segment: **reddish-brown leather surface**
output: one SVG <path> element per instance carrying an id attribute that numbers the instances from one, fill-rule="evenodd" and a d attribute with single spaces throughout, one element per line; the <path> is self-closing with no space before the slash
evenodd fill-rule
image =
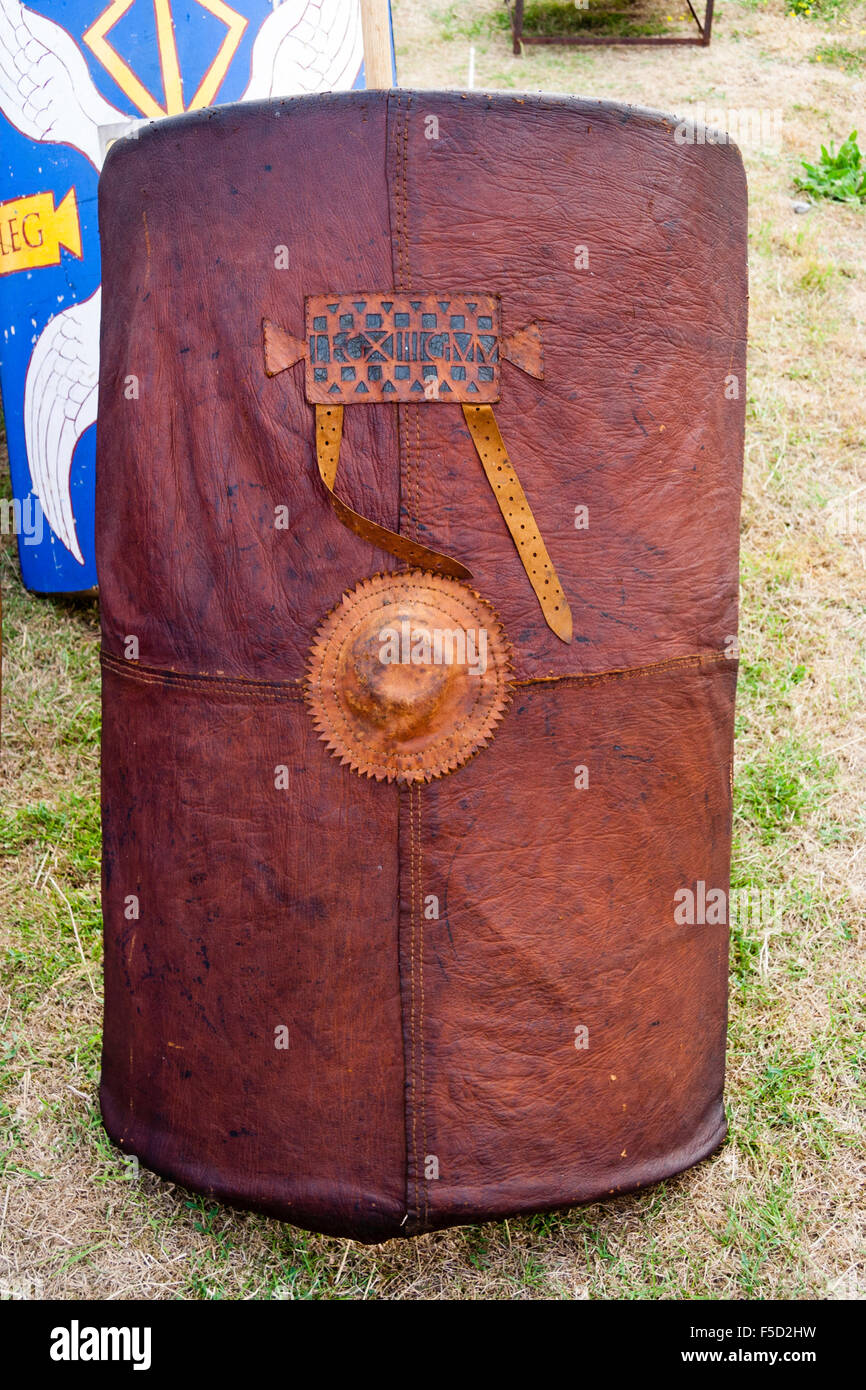
<path id="1" fill-rule="evenodd" d="M 435 883 L 443 899 L 442 918 L 417 933 L 418 1028 L 415 1147 L 409 1144 L 409 1177 L 418 1172 L 421 1220 L 432 1226 L 554 1205 L 634 1188 L 696 1161 L 717 1145 L 725 1132 L 721 1093 L 726 1010 L 727 927 L 675 925 L 672 919 L 673 886 L 693 883 L 695 875 L 714 885 L 728 885 L 730 724 L 734 671 L 723 661 L 663 669 L 631 678 L 521 687 L 491 754 L 418 794 L 423 830 L 415 861 L 426 891 Z M 439 1157 L 440 1179 L 423 1181 L 423 1155 Z M 575 764 L 587 767 L 589 787 L 574 788 Z M 588 1048 L 575 1048 L 577 1026 L 588 1028 Z"/>
<path id="2" fill-rule="evenodd" d="M 194 683 L 111 669 L 104 670 L 104 906 L 106 931 L 103 1111 L 111 1136 L 159 1172 L 227 1198 L 238 1197 L 325 1231 L 353 1229 L 379 1239 L 398 1227 L 404 1213 L 403 1067 L 394 921 L 398 888 L 397 791 L 344 774 L 341 786 L 298 697 L 249 692 L 228 681 L 204 695 Z M 140 897 L 140 919 L 124 919 L 126 895 Z M 274 788 L 274 766 L 288 767 L 288 789 Z M 288 1048 L 275 1049 L 275 1029 L 288 1028 Z"/>
<path id="3" fill-rule="evenodd" d="M 732 147 L 676 145 L 669 122 L 612 106 L 533 97 L 372 92 L 227 108 L 166 122 L 111 148 L 100 188 L 104 294 L 97 475 L 97 546 L 105 655 L 103 756 L 106 1007 L 102 1105 L 110 1135 L 161 1174 L 317 1229 L 373 1240 L 462 1221 L 568 1204 L 654 1181 L 696 1161 L 721 1141 L 727 928 L 674 923 L 674 893 L 699 881 L 727 889 L 734 670 L 724 651 L 736 629 L 738 517 L 745 380 L 745 183 Z M 317 475 L 313 407 L 305 401 L 303 363 L 269 379 L 262 358 L 262 319 L 302 333 L 305 296 L 371 287 L 437 292 L 475 285 L 501 297 L 505 335 L 538 320 L 546 356 L 543 382 L 503 361 L 496 419 L 574 614 L 574 642 L 566 646 L 547 627 L 456 405 L 346 407 L 337 490 L 360 514 L 463 561 L 501 618 L 514 649 L 514 699 L 491 744 L 455 773 L 409 791 L 364 780 L 329 756 L 298 696 L 313 632 L 346 589 L 400 563 L 342 526 Z M 575 507 L 589 507 L 589 529 L 575 528 Z M 589 1028 L 589 1048 L 574 1048 L 577 1026 Z M 139 897 L 139 918 L 124 917 L 128 895 Z M 589 268 L 575 269 L 575 247 L 587 247 Z M 289 529 L 273 526 L 279 505 L 288 507 Z M 725 398 L 728 375 L 739 377 L 738 399 Z"/>

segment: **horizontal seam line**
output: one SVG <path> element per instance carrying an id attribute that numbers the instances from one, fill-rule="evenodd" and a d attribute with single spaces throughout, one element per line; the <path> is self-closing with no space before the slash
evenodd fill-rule
<path id="1" fill-rule="evenodd" d="M 304 699 L 304 682 L 301 678 L 286 682 L 270 682 L 241 677 L 218 677 L 203 673 L 177 672 L 146 667 L 123 661 L 109 653 L 101 652 L 100 663 L 117 674 L 142 684 L 161 685 L 192 690 L 201 687 L 257 696 L 261 698 L 283 696 Z M 736 662 L 723 653 L 713 652 L 669 659 L 636 667 L 614 669 L 593 673 L 568 673 L 546 677 L 534 677 L 507 682 L 511 688 L 569 683 L 584 684 L 639 678 L 668 670 L 726 662 L 736 666 Z"/>
<path id="2" fill-rule="evenodd" d="M 723 653 L 708 653 L 668 659 L 664 661 L 636 667 L 620 668 L 594 673 L 574 673 L 544 677 L 537 677 L 511 681 L 511 687 L 522 687 L 569 682 L 584 684 L 609 680 L 639 678 L 667 670 L 711 664 L 720 664 L 724 662 L 736 667 L 737 663 Z"/>
<path id="3" fill-rule="evenodd" d="M 194 689 L 204 687 L 264 697 L 284 695 L 296 698 L 303 698 L 302 682 L 298 680 L 283 682 L 270 682 L 241 677 L 218 677 L 203 673 L 178 672 L 147 667 L 140 667 L 135 663 L 125 662 L 103 651 L 100 655 L 101 664 L 106 668 L 123 677 L 144 684 L 157 684 L 178 688 Z"/>

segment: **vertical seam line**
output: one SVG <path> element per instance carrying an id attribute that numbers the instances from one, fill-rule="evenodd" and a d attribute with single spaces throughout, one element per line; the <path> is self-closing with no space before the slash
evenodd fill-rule
<path id="1" fill-rule="evenodd" d="M 428 1189 L 426 1175 L 427 1131 L 424 1033 L 424 932 L 422 908 L 422 789 L 420 784 L 415 784 L 415 804 L 414 827 L 416 846 L 415 871 L 415 898 L 414 915 L 416 927 L 412 935 L 417 935 L 417 975 L 420 998 L 417 1007 L 417 1058 L 413 1064 L 413 1080 L 416 1072 L 420 1069 L 420 1083 L 417 1089 L 421 1110 L 421 1128 L 423 1151 L 419 1165 L 416 1147 L 416 1191 L 423 1196 L 424 1207 L 423 1224 L 427 1225 L 428 1203 Z M 409 125 L 412 96 L 408 93 L 403 121 L 403 167 L 402 176 L 404 289 L 411 291 L 412 283 L 410 257 L 408 177 Z M 420 524 L 421 424 L 418 405 L 413 408 L 415 449 L 413 464 L 414 501 L 411 508 L 412 538 L 418 539 Z M 418 1219 L 422 1219 L 417 1197 Z"/>
<path id="2" fill-rule="evenodd" d="M 410 867 L 410 1051 L 411 1067 L 410 1088 L 412 1108 L 412 1157 L 414 1173 L 415 1213 L 416 1221 L 420 1219 L 420 1171 L 418 1161 L 417 1122 L 418 1107 L 417 1103 L 416 1032 L 416 999 L 415 956 L 416 910 L 414 828 L 414 808 L 411 786 L 409 791 Z"/>
<path id="3" fill-rule="evenodd" d="M 422 1224 L 427 1224 L 428 1198 L 424 1162 L 426 1157 L 427 1137 L 423 1020 L 424 1008 L 424 957 L 421 868 L 422 864 L 421 833 L 421 786 L 416 784 L 409 789 L 410 817 L 410 949 L 411 967 L 410 971 L 412 1062 L 413 1141 L 416 1219 Z M 408 179 L 409 117 L 413 97 L 408 93 L 404 110 L 401 103 L 400 176 L 398 199 L 400 235 L 399 241 L 401 290 L 411 291 Z M 418 409 L 416 405 L 405 417 L 405 451 L 407 478 L 407 522 L 410 534 L 417 541 L 420 527 L 421 430 Z M 419 1104 L 421 1113 L 421 1135 L 424 1154 L 418 1152 L 418 1116 Z M 422 1192 L 424 1209 L 422 1215 L 421 1204 Z"/>
<path id="4" fill-rule="evenodd" d="M 425 995 L 424 988 L 424 927 L 422 873 L 422 847 L 421 826 L 422 804 L 422 784 L 416 784 L 417 794 L 416 814 L 417 856 L 418 921 L 419 925 L 418 936 L 420 999 L 419 1018 L 420 1093 L 422 1124 L 422 1144 L 423 1148 L 422 1189 L 424 1204 L 424 1224 L 428 1225 L 429 1197 L 429 1188 L 426 1173 L 426 1165 L 428 1146 L 424 1036 Z"/>
<path id="5" fill-rule="evenodd" d="M 421 451 L 420 407 L 416 404 L 413 408 L 415 420 L 415 472 L 414 476 L 415 486 L 414 517 L 414 540 L 418 540 L 420 525 L 420 495 Z"/>

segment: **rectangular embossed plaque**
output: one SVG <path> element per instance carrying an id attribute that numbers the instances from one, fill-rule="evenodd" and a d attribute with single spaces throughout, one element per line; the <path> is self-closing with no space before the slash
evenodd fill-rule
<path id="1" fill-rule="evenodd" d="M 390 291 L 310 296 L 305 299 L 305 328 L 308 352 L 306 364 L 306 396 L 311 403 L 336 404 L 438 400 L 479 404 L 499 401 L 500 304 L 498 296 L 481 293 L 463 296 L 407 295 Z"/>

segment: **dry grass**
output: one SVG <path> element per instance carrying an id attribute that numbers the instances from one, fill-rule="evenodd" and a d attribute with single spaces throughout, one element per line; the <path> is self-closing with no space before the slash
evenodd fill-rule
<path id="1" fill-rule="evenodd" d="M 779 149 L 744 148 L 751 193 L 751 343 L 743 539 L 743 654 L 738 723 L 736 880 L 784 890 L 782 923 L 767 932 L 736 931 L 732 958 L 729 1075 L 730 1140 L 723 1151 L 683 1177 L 645 1193 L 550 1217 L 493 1224 L 372 1248 L 305 1234 L 262 1218 L 232 1212 L 143 1173 L 131 1175 L 100 1127 L 95 1099 L 99 1060 L 99 987 L 97 626 L 95 604 L 39 601 L 21 591 L 12 546 L 3 549 L 4 645 L 0 1041 L 3 1186 L 0 1190 L 0 1284 L 59 1298 L 857 1298 L 864 1293 L 857 1065 L 863 1044 L 857 982 L 866 897 L 864 850 L 866 491 L 853 534 L 834 535 L 827 503 L 864 484 L 866 214 L 827 202 L 798 217 L 791 207 L 798 160 L 847 135 L 862 101 L 866 15 L 861 5 L 817 0 L 810 18 L 788 19 L 783 0 L 723 0 L 710 50 L 536 50 L 513 59 L 496 0 L 440 5 L 394 0 L 401 84 L 443 88 L 465 84 L 473 45 L 478 87 L 576 92 L 671 110 L 702 100 L 707 106 L 780 108 L 785 114 Z"/>

